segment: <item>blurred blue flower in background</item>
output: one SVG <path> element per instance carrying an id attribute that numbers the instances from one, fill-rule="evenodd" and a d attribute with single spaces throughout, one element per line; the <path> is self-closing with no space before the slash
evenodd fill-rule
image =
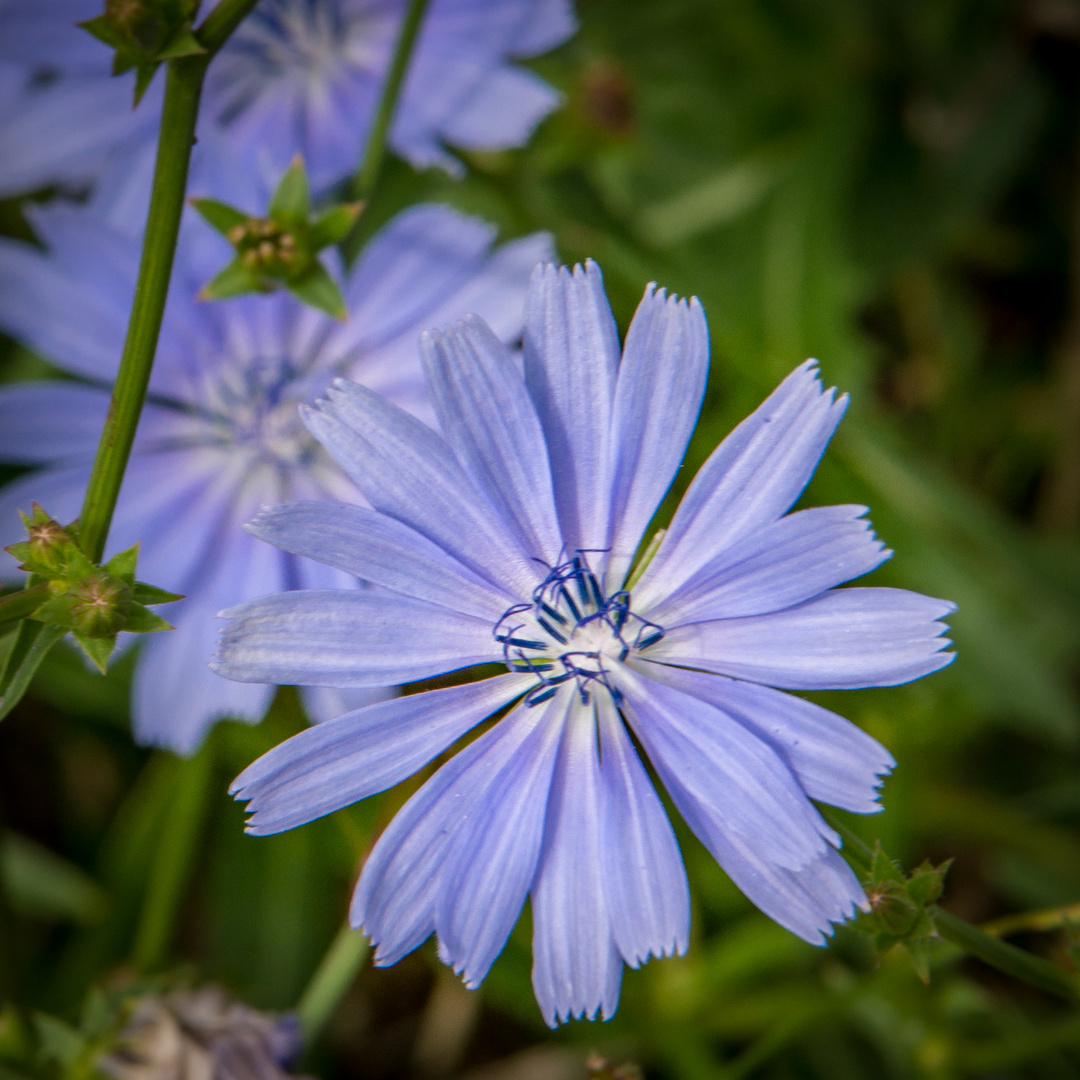
<path id="1" fill-rule="evenodd" d="M 210 303 L 196 300 L 196 293 L 223 261 L 224 242 L 195 218 L 184 226 L 148 399 L 113 523 L 111 550 L 143 540 L 140 570 L 156 583 L 188 597 L 168 610 L 176 629 L 145 643 L 136 668 L 133 709 L 137 738 L 186 753 L 196 749 L 213 719 L 225 715 L 260 720 L 273 690 L 227 683 L 208 671 L 215 635 L 214 615 L 220 608 L 269 591 L 316 585 L 349 585 L 349 578 L 259 544 L 239 527 L 263 505 L 291 498 L 358 498 L 354 489 L 300 424 L 296 406 L 321 392 L 335 374 L 347 373 L 426 420 L 432 420 L 417 353 L 417 331 L 473 311 L 482 312 L 508 342 L 520 336 L 528 274 L 552 250 L 545 234 L 518 240 L 493 252 L 494 229 L 478 220 L 439 206 L 419 206 L 402 213 L 368 244 L 343 286 L 351 318 L 342 324 L 281 294 Z M 76 208 L 57 206 L 31 214 L 49 251 L 0 240 L 0 326 L 79 380 L 15 384 L 0 389 L 0 460 L 41 467 L 0 491 L 0 543 L 11 543 L 19 531 L 17 512 L 35 499 L 64 522 L 78 514 L 122 346 L 139 256 L 139 240 Z M 318 719 L 347 707 L 339 693 L 319 688 L 304 694 L 309 711 Z"/>
<path id="2" fill-rule="evenodd" d="M 304 155 L 312 182 L 319 189 L 340 180 L 357 167 L 406 6 L 405 0 L 263 0 L 233 36 L 211 68 L 203 99 L 199 141 L 226 130 L 230 146 L 246 166 L 276 179 L 297 151 Z M 1 0 L 0 5 L 0 194 L 12 194 L 49 184 L 85 184 L 113 172 L 149 175 L 160 113 L 163 73 L 159 73 L 139 108 L 131 110 L 133 76 L 112 78 L 110 50 L 74 24 L 101 14 L 101 0 Z M 570 0 L 433 0 L 422 27 L 390 134 L 390 146 L 418 167 L 437 165 L 457 174 L 461 166 L 443 144 L 489 151 L 521 144 L 559 101 L 559 94 L 533 73 L 511 62 L 546 52 L 572 35 L 576 26 Z M 192 163 L 196 187 L 212 154 L 197 149 Z M 226 199 L 232 192 L 214 186 L 206 193 Z"/>
<path id="3" fill-rule="evenodd" d="M 631 731 L 687 823 L 745 894 L 773 919 L 817 944 L 867 899 L 811 798 L 863 814 L 877 810 L 877 787 L 894 762 L 886 749 L 842 717 L 781 691 L 886 686 L 914 680 L 951 662 L 941 620 L 954 605 L 901 589 L 836 587 L 873 569 L 889 556 L 856 505 L 789 511 L 811 476 L 846 407 L 805 362 L 720 445 L 699 471 L 660 541 L 627 577 L 648 525 L 679 468 L 703 399 L 708 363 L 707 329 L 701 307 L 647 288 L 622 351 L 598 269 L 538 267 L 528 291 L 524 365 L 475 317 L 423 338 L 422 355 L 441 436 L 367 388 L 339 379 L 304 420 L 371 504 L 298 503 L 265 510 L 249 527 L 254 536 L 372 582 L 372 589 L 296 591 L 255 600 L 229 610 L 215 669 L 231 679 L 365 688 L 420 680 L 477 664 L 504 663 L 508 673 L 369 705 L 301 733 L 260 758 L 236 779 L 232 792 L 248 803 L 250 833 L 270 834 L 302 824 L 396 784 L 432 761 L 478 724 L 508 708 L 504 716 L 435 772 L 399 812 L 364 863 L 350 917 L 372 937 L 378 964 L 393 964 L 435 932 L 441 957 L 473 988 L 486 976 L 531 893 L 534 989 L 547 1022 L 615 1012 L 623 965 L 685 950 L 689 929 L 688 885 L 674 833 L 630 736 Z"/>

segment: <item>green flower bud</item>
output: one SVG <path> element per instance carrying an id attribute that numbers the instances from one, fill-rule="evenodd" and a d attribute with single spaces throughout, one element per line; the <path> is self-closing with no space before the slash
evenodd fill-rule
<path id="1" fill-rule="evenodd" d="M 67 594 L 74 628 L 88 637 L 97 638 L 111 637 L 123 628 L 132 603 L 132 588 L 119 579 L 96 568 L 83 580 L 71 586 Z"/>

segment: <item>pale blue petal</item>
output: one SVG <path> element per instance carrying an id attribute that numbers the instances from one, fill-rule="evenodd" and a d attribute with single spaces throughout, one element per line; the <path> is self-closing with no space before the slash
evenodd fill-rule
<path id="1" fill-rule="evenodd" d="M 402 697 L 373 704 L 301 732 L 259 758 L 236 778 L 229 790 L 234 797 L 248 803 L 247 831 L 254 835 L 268 835 L 303 824 L 393 786 L 415 773 L 469 730 L 528 689 L 530 677 L 508 674 L 484 681 Z"/>
<path id="2" fill-rule="evenodd" d="M 898 685 L 919 678 L 948 665 L 956 655 L 942 651 L 952 642 L 942 636 L 948 628 L 939 620 L 955 609 L 953 604 L 904 590 L 885 588 L 846 588 L 831 591 L 796 607 L 764 615 L 689 624 L 669 630 L 663 640 L 651 647 L 649 659 L 710 671 L 786 689 L 846 689 Z"/>
<path id="3" fill-rule="evenodd" d="M 359 385 L 338 380 L 316 409 L 303 409 L 304 422 L 350 476 L 374 508 L 406 524 L 440 546 L 479 575 L 516 595 L 531 587 L 538 577 L 537 568 L 520 549 L 509 527 L 463 473 L 449 447 L 439 435 L 386 400 Z"/>
<path id="4" fill-rule="evenodd" d="M 604 833 L 602 864 L 614 940 L 627 964 L 636 968 L 652 955 L 658 957 L 685 953 L 689 938 L 690 920 L 689 886 L 676 838 L 664 809 L 609 697 L 597 694 L 602 757 L 601 774 Z"/>
<path id="5" fill-rule="evenodd" d="M 400 213 L 366 244 L 344 289 L 350 312 L 349 321 L 332 331 L 327 347 L 337 357 L 378 347 L 407 332 L 414 336 L 417 328 L 440 325 L 446 320 L 431 321 L 431 313 L 438 310 L 460 290 L 463 283 L 484 270 L 495 238 L 495 227 L 479 219 L 439 205 L 419 205 Z M 461 317 L 469 308 L 459 307 L 451 317 Z M 523 292 L 516 292 L 519 309 L 523 304 Z"/>
<path id="6" fill-rule="evenodd" d="M 491 622 L 497 622 L 512 600 L 462 565 L 441 548 L 405 524 L 376 511 L 346 503 L 305 501 L 267 508 L 245 527 L 250 533 L 289 552 L 311 558 L 394 591 Z"/>
<path id="7" fill-rule="evenodd" d="M 543 707 L 543 715 L 512 758 L 484 789 L 470 812 L 450 839 L 441 872 L 435 911 L 435 926 L 439 939 L 439 957 L 452 966 L 471 990 L 478 986 L 501 951 L 518 918 L 535 876 L 540 852 L 553 769 L 572 692 L 564 690 Z"/>
<path id="8" fill-rule="evenodd" d="M 557 526 L 549 461 L 540 424 L 513 355 L 482 320 L 472 315 L 442 333 L 426 331 L 421 337 L 421 354 L 439 426 L 466 473 L 512 526 L 523 550 L 549 565 L 558 564 L 563 545 Z"/>
<path id="9" fill-rule="evenodd" d="M 109 394 L 103 390 L 66 382 L 50 381 L 7 385 L 0 389 L 0 460 L 20 464 L 33 464 L 80 459 L 92 459 L 109 404 Z"/>
<path id="10" fill-rule="evenodd" d="M 825 824 L 783 761 L 773 749 L 742 726 L 703 701 L 622 668 L 616 673 L 627 717 L 654 766 L 664 776 L 677 773 L 681 783 L 709 816 L 723 822 L 728 833 L 754 846 L 769 862 L 795 870 L 817 859 L 835 835 Z"/>
<path id="11" fill-rule="evenodd" d="M 709 363 L 708 329 L 698 300 L 683 301 L 649 285 L 628 331 L 614 396 L 612 447 L 613 516 L 607 582 L 610 591 L 621 587 L 643 533 L 679 469 L 701 407 Z"/>
<path id="12" fill-rule="evenodd" d="M 518 27 L 509 51 L 511 56 L 525 58 L 535 56 L 548 51 L 569 38 L 578 28 L 571 0 L 533 0 L 527 21 Z"/>
<path id="13" fill-rule="evenodd" d="M 569 552 L 579 549 L 603 549 L 608 547 L 611 500 L 609 445 L 614 390 L 620 354 L 617 330 L 604 292 L 600 269 L 590 261 L 572 271 L 550 265 L 536 267 L 526 301 L 525 378 L 546 436 L 561 530 Z"/>
<path id="14" fill-rule="evenodd" d="M 218 622 L 215 617 L 223 604 L 229 604 L 254 591 L 284 588 L 283 554 L 246 536 L 235 521 L 200 572 L 197 586 L 185 599 L 161 611 L 177 629 L 150 635 L 137 662 L 132 691 L 133 726 L 136 740 L 143 745 L 162 746 L 184 755 L 195 753 L 213 723 L 227 716 L 253 723 L 261 720 L 273 697 L 273 688 L 230 682 L 215 675 L 208 667 L 216 642 Z"/>
<path id="15" fill-rule="evenodd" d="M 504 65 L 491 71 L 481 86 L 448 117 L 443 125 L 443 135 L 450 144 L 474 150 L 487 151 L 526 144 L 537 124 L 562 103 L 563 96 L 532 71 Z"/>
<path id="16" fill-rule="evenodd" d="M 893 757 L 881 744 L 843 717 L 801 698 L 760 685 L 661 664 L 641 665 L 647 676 L 712 704 L 769 744 L 785 760 L 805 792 L 813 799 L 859 813 L 879 812 L 878 786 L 895 765 Z"/>
<path id="17" fill-rule="evenodd" d="M 299 687 L 301 698 L 306 716 L 311 724 L 321 724 L 363 707 L 396 698 L 400 692 L 397 687 L 344 688 L 314 686 Z"/>
<path id="18" fill-rule="evenodd" d="M 753 414 L 735 428 L 702 466 L 677 509 L 663 542 L 634 593 L 638 603 L 648 607 L 675 590 L 720 553 L 786 513 L 805 487 L 847 406 L 846 394 L 834 401 L 834 391 L 823 391 L 813 361 L 808 361 L 794 371 Z"/>
<path id="19" fill-rule="evenodd" d="M 876 568 L 893 554 L 875 536 L 868 521 L 863 518 L 868 509 L 858 506 L 833 506 L 808 509 L 784 517 L 723 552 L 649 612 L 649 617 L 668 628 L 686 623 L 761 614 L 791 607 Z"/>
<path id="20" fill-rule="evenodd" d="M 362 590 L 348 591 L 299 590 L 255 599 L 221 613 L 230 620 L 224 627 L 213 669 L 227 678 L 247 682 L 354 687 L 391 685 L 414 681 L 472 665 L 501 659 L 501 651 L 494 640 L 490 623 L 465 616 L 420 601 Z"/>
<path id="21" fill-rule="evenodd" d="M 28 245 L 8 240 L 0 240 L 0 328 L 27 345 L 56 365 L 94 379 L 111 381 L 115 375 L 123 345 L 131 293 L 125 289 L 126 281 L 76 280 L 46 255 Z"/>
<path id="22" fill-rule="evenodd" d="M 565 728 L 552 781 L 541 853 L 531 896 L 533 923 L 533 985 L 543 1016 L 551 1028 L 572 1018 L 611 1018 L 617 1007 L 623 960 L 614 944 L 607 891 L 623 882 L 609 880 L 604 871 L 605 842 L 600 766 L 596 735 L 596 720 L 592 706 L 584 706 L 574 698 Z"/>
<path id="23" fill-rule="evenodd" d="M 532 737 L 551 709 L 518 707 L 441 767 L 402 808 L 381 835 L 364 866 L 352 900 L 350 919 L 353 927 L 365 929 L 375 948 L 375 964 L 381 966 L 392 964 L 423 942 L 435 930 L 435 905 L 449 841 L 506 766 Z"/>

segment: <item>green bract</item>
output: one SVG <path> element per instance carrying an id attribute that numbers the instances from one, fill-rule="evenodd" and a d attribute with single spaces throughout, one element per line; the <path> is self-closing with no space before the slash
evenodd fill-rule
<path id="1" fill-rule="evenodd" d="M 78 24 L 115 50 L 112 74 L 120 75 L 134 68 L 136 72 L 135 103 L 139 102 L 161 63 L 170 59 L 199 54 L 206 51 L 193 35 L 192 24 L 198 8 L 198 0 L 105 0 L 105 14 Z"/>
<path id="2" fill-rule="evenodd" d="M 143 633 L 172 629 L 168 622 L 150 610 L 148 606 L 177 601 L 180 596 L 136 580 L 135 572 L 138 555 L 138 544 L 117 554 L 101 567 L 92 563 L 79 546 L 73 526 L 63 527 L 34 502 L 31 515 L 21 514 L 29 540 L 8 546 L 6 550 L 21 561 L 20 569 L 32 575 L 31 585 L 48 584 L 40 603 L 27 615 L 29 619 L 69 631 L 102 672 L 115 648 L 119 632 Z"/>
<path id="3" fill-rule="evenodd" d="M 283 286 L 303 302 L 343 321 L 348 316 L 340 289 L 317 257 L 321 250 L 346 238 L 364 205 L 358 202 L 336 206 L 312 218 L 310 190 L 302 158 L 297 154 L 272 196 L 266 218 L 257 218 L 221 201 L 197 197 L 190 201 L 208 223 L 230 241 L 237 253 L 233 260 L 204 287 L 200 295 L 205 299 L 220 299 L 257 292 L 269 293 Z"/>

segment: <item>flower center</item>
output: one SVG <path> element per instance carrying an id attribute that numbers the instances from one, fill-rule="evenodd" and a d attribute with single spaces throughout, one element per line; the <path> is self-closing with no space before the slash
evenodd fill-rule
<path id="1" fill-rule="evenodd" d="M 587 552 L 577 551 L 573 558 L 552 568 L 542 582 L 533 590 L 531 602 L 516 604 L 507 609 L 494 628 L 495 639 L 503 645 L 505 663 L 511 671 L 534 673 L 538 684 L 525 695 L 525 704 L 532 707 L 553 697 L 560 685 L 574 680 L 583 704 L 587 704 L 594 685 L 603 686 L 617 702 L 621 695 L 610 679 L 611 665 L 625 660 L 631 653 L 648 649 L 664 636 L 663 628 L 632 611 L 630 592 L 621 589 L 605 597 L 596 574 L 588 567 Z"/>

